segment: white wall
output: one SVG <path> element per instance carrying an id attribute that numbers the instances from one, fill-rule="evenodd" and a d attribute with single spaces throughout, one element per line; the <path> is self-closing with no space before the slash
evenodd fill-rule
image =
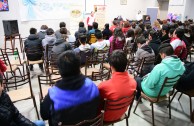
<path id="1" fill-rule="evenodd" d="M 67 19 L 55 20 L 34 21 L 25 22 L 21 22 L 20 18 L 18 1 L 16 0 L 9 0 L 9 9 L 11 9 L 7 12 L 0 12 L 0 46 L 1 48 L 4 42 L 4 32 L 3 27 L 2 20 L 18 20 L 18 24 L 20 33 L 22 37 L 27 37 L 29 34 L 29 29 L 32 27 L 34 27 L 38 29 L 39 30 L 41 25 L 43 24 L 47 25 L 55 30 L 57 30 L 59 26 L 59 22 L 64 21 L 67 23 L 67 29 L 69 26 Z M 159 4 L 157 4 L 157 0 L 128 0 L 127 3 L 128 1 L 127 5 L 120 5 L 120 0 L 106 0 L 107 9 L 106 16 L 106 22 L 109 23 L 116 17 L 119 15 L 121 15 L 129 19 L 135 19 L 135 15 L 137 14 L 138 10 L 142 10 L 142 14 L 146 14 L 146 11 L 147 7 L 155 7 Z"/>
<path id="2" fill-rule="evenodd" d="M 188 16 L 188 19 L 191 19 L 189 18 L 194 19 L 194 0 L 186 0 L 185 11 L 184 16 Z"/>

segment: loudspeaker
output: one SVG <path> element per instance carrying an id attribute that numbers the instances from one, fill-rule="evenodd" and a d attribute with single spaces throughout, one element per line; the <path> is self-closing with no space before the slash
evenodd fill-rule
<path id="1" fill-rule="evenodd" d="M 11 36 L 9 35 L 19 34 L 18 24 L 17 20 L 3 20 L 3 23 L 5 36 Z"/>

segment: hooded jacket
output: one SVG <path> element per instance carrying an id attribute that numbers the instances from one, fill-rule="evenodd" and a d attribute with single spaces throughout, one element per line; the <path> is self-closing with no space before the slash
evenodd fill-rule
<path id="1" fill-rule="evenodd" d="M 97 41 L 97 42 L 92 44 L 91 47 L 95 49 L 96 50 L 102 50 L 106 47 L 109 47 L 110 46 L 110 42 L 108 40 L 104 40 L 102 41 Z"/>
<path id="2" fill-rule="evenodd" d="M 98 89 L 94 83 L 89 79 L 82 75 L 77 75 L 73 76 L 64 78 L 61 80 L 56 82 L 56 85 L 49 89 L 48 93 L 44 100 L 41 104 L 40 109 L 41 117 L 45 120 L 49 120 L 49 125 L 52 126 L 58 126 L 59 121 L 60 122 L 64 125 L 72 125 L 82 121 L 83 120 L 91 119 L 95 117 L 96 117 L 98 109 L 99 103 L 99 93 Z"/>
<path id="3" fill-rule="evenodd" d="M 47 44 L 52 45 L 50 44 L 55 44 L 53 43 L 57 40 L 56 39 L 54 35 L 47 35 L 46 34 L 45 39 L 42 40 L 42 46 L 45 48 Z"/>
<path id="4" fill-rule="evenodd" d="M 152 38 L 154 39 L 150 41 L 148 45 L 153 49 L 156 56 L 158 55 L 159 51 L 160 50 L 158 50 L 161 43 L 160 39 L 158 38 Z"/>
<path id="5" fill-rule="evenodd" d="M 141 48 L 138 49 L 135 56 L 135 65 L 140 64 L 141 59 L 145 57 L 146 57 L 142 70 L 142 74 L 143 74 L 142 76 L 148 73 L 152 70 L 155 60 L 155 56 L 154 52 L 151 47 L 150 48 L 147 44 L 143 44 L 141 47 Z"/>
<path id="6" fill-rule="evenodd" d="M 82 33 L 87 34 L 87 31 L 85 27 L 79 27 L 78 31 L 75 32 L 75 38 L 78 39 L 79 35 L 79 33 Z"/>
<path id="7" fill-rule="evenodd" d="M 63 39 L 57 39 L 56 42 L 55 42 L 53 47 L 52 50 L 56 55 L 58 55 L 65 51 L 70 50 L 72 49 L 70 44 L 65 40 Z"/>
<path id="8" fill-rule="evenodd" d="M 28 60 L 33 61 L 40 60 L 42 57 L 42 50 L 41 39 L 39 39 L 38 35 L 33 34 L 29 35 L 29 37 L 25 40 L 24 44 L 26 52 L 27 52 L 27 49 L 29 49 L 33 48 L 33 49 L 37 48 L 39 53 L 39 51 L 40 51 L 39 55 L 38 53 L 33 54 L 29 54 L 27 53 L 27 56 Z"/>
<path id="9" fill-rule="evenodd" d="M 141 83 L 142 89 L 145 94 L 151 97 L 157 97 L 158 95 L 165 78 L 168 77 L 168 78 L 172 78 L 178 75 L 182 75 L 184 73 L 185 69 L 182 62 L 181 63 L 180 59 L 175 56 L 168 56 L 164 58 L 160 64 L 156 65 L 152 71 L 145 77 Z M 161 95 L 161 96 L 165 96 L 170 90 L 173 87 L 165 87 L 162 92 Z"/>

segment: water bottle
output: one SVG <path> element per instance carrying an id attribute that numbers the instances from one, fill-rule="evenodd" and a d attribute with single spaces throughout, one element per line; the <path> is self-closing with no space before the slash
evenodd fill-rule
<path id="1" fill-rule="evenodd" d="M 14 51 L 14 59 L 17 60 L 18 58 L 18 52 L 16 51 Z"/>

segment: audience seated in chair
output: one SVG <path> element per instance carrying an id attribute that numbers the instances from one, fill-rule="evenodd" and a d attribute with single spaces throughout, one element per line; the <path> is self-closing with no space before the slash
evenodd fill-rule
<path id="1" fill-rule="evenodd" d="M 110 57 L 110 58 L 109 62 L 111 67 L 112 73 L 112 78 L 109 80 L 101 83 L 98 87 L 98 88 L 100 92 L 101 99 L 105 98 L 108 100 L 116 100 L 123 97 L 133 95 L 137 85 L 135 80 L 131 75 L 130 76 L 126 70 L 125 72 L 127 64 L 127 60 L 126 56 L 124 52 L 120 50 L 115 50 Z M 104 121 L 114 121 L 120 119 L 127 110 L 128 107 L 126 105 L 126 107 L 120 110 L 116 111 L 106 111 L 105 110 Z"/>
<path id="2" fill-rule="evenodd" d="M 146 40 L 143 36 L 139 36 L 141 37 L 137 38 L 136 42 L 138 47 L 138 49 L 134 58 L 135 63 L 134 61 L 133 65 L 137 65 L 141 63 L 140 62 L 142 59 L 143 58 L 145 57 L 146 58 L 144 63 L 143 66 L 142 71 L 140 72 L 143 72 L 139 74 L 142 74 L 139 76 L 143 76 L 149 73 L 153 69 L 155 60 L 155 56 L 154 52 L 151 47 L 150 47 L 146 44 Z"/>
<path id="3" fill-rule="evenodd" d="M 178 83 L 177 84 L 176 89 L 182 91 L 186 91 L 194 89 L 194 62 L 190 63 L 186 63 L 185 66 L 186 69 L 184 73 L 181 77 Z"/>
<path id="4" fill-rule="evenodd" d="M 61 37 L 54 42 L 54 47 L 53 45 L 52 52 L 57 55 L 58 55 L 64 52 L 64 51 L 71 50 L 72 49 L 71 45 L 67 42 L 68 37 L 67 34 L 67 29 L 66 28 L 62 28 L 60 29 Z"/>
<path id="5" fill-rule="evenodd" d="M 124 46 L 125 42 L 125 37 L 121 29 L 122 28 L 115 28 L 113 34 L 109 39 L 110 43 L 110 53 L 109 51 L 110 54 L 115 50 L 119 49 L 122 50 Z"/>
<path id="6" fill-rule="evenodd" d="M 117 29 L 118 25 L 117 20 L 113 20 L 113 22 L 111 23 L 113 23 L 111 27 L 110 28 L 111 32 L 113 33 L 116 27 Z"/>
<path id="7" fill-rule="evenodd" d="M 64 22 L 60 22 L 59 27 L 61 28 L 54 33 L 56 38 L 56 39 L 60 39 L 61 37 L 60 29 L 62 28 L 66 28 L 66 23 Z M 70 35 L 70 31 L 68 29 L 67 31 L 67 35 Z"/>
<path id="8" fill-rule="evenodd" d="M 58 63 L 59 72 L 62 76 L 62 80 L 57 81 L 55 85 L 51 88 L 49 90 L 43 101 L 40 106 L 40 110 L 41 116 L 44 120 L 49 120 L 49 122 L 50 126 L 55 126 L 59 124 L 66 125 L 73 125 L 80 122 L 84 120 L 92 119 L 97 116 L 99 103 L 99 93 L 98 89 L 94 83 L 88 78 L 87 78 L 80 73 L 80 59 L 78 55 L 77 56 L 75 52 L 68 50 L 70 51 L 66 51 L 59 56 Z"/>
<path id="9" fill-rule="evenodd" d="M 107 22 L 104 27 L 104 30 L 102 32 L 103 35 L 103 39 L 108 40 L 110 40 L 108 39 L 112 36 L 112 32 L 109 28 L 109 24 Z"/>
<path id="10" fill-rule="evenodd" d="M 87 39 L 87 35 L 83 33 L 79 33 L 79 36 L 78 41 L 80 42 L 80 46 L 79 47 L 74 49 L 74 51 L 78 54 L 80 54 L 81 61 L 81 65 L 84 65 L 86 61 L 86 56 L 91 56 L 93 52 L 93 48 L 88 44 L 86 44 Z M 84 55 L 81 54 L 82 52 L 83 54 Z"/>
<path id="11" fill-rule="evenodd" d="M 95 49 L 95 51 L 100 50 L 102 50 L 106 48 L 104 47 L 109 47 L 110 46 L 110 42 L 108 40 L 104 40 L 103 37 L 102 32 L 100 30 L 96 30 L 95 35 L 95 36 L 97 40 L 97 42 L 92 44 L 91 43 L 91 47 Z"/>
<path id="12" fill-rule="evenodd" d="M 137 84 L 138 84 L 137 89 L 136 101 L 137 100 L 138 100 L 141 94 L 141 91 L 143 91 L 147 96 L 152 97 L 157 97 L 161 87 L 166 77 L 170 78 L 174 77 L 178 75 L 182 75 L 184 73 L 185 69 L 181 61 L 177 56 L 173 55 L 174 53 L 172 46 L 168 43 L 163 43 L 159 48 L 159 53 L 162 59 L 162 62 L 154 67 L 152 71 L 142 79 L 140 78 L 136 78 Z M 161 92 L 161 96 L 165 96 L 170 90 L 172 87 L 164 88 L 162 94 Z"/>
<path id="13" fill-rule="evenodd" d="M 48 26 L 46 25 L 42 25 L 39 32 L 37 34 L 42 41 L 44 39 L 46 35 L 46 31 L 48 28 Z"/>
<path id="14" fill-rule="evenodd" d="M 42 45 L 44 49 L 46 49 L 46 45 L 49 44 L 50 45 L 54 44 L 54 43 L 56 40 L 56 38 L 54 34 L 54 30 L 52 28 L 48 28 L 46 32 L 47 36 L 46 34 L 45 39 L 42 40 Z"/>
<path id="15" fill-rule="evenodd" d="M 26 53 L 27 53 L 27 56 L 26 54 L 28 60 L 31 61 L 36 61 L 41 60 L 43 55 L 42 54 L 42 43 L 41 45 L 42 40 L 40 39 L 39 38 L 37 34 L 36 35 L 37 31 L 35 28 L 31 28 L 30 30 L 30 34 L 26 40 L 25 40 L 24 44 Z M 37 53 L 31 54 L 33 53 L 28 54 L 28 49 L 29 50 L 33 50 L 34 49 L 39 49 L 36 51 L 39 51 L 39 53 Z M 41 71 L 45 71 L 43 69 L 43 63 L 41 63 L 40 62 L 39 67 L 41 70 Z M 33 65 L 30 65 L 30 70 L 33 71 Z"/>
<path id="16" fill-rule="evenodd" d="M 32 122 L 21 114 L 18 110 L 14 105 L 11 100 L 9 96 L 4 90 L 2 86 L 3 86 L 3 81 L 2 72 L 5 72 L 6 68 L 5 70 L 6 67 L 2 68 L 0 68 L 0 124 L 3 126 L 45 126 L 45 123 L 42 121 L 38 121 Z M 5 66 L 2 61 L 0 64 L 0 66 Z"/>
<path id="17" fill-rule="evenodd" d="M 185 42 L 183 40 L 184 33 L 183 29 L 178 28 L 176 29 L 175 30 L 173 34 L 173 38 L 172 38 L 170 43 L 172 46 L 174 50 L 174 54 L 178 56 L 181 60 L 186 60 L 187 55 L 187 51 Z"/>

